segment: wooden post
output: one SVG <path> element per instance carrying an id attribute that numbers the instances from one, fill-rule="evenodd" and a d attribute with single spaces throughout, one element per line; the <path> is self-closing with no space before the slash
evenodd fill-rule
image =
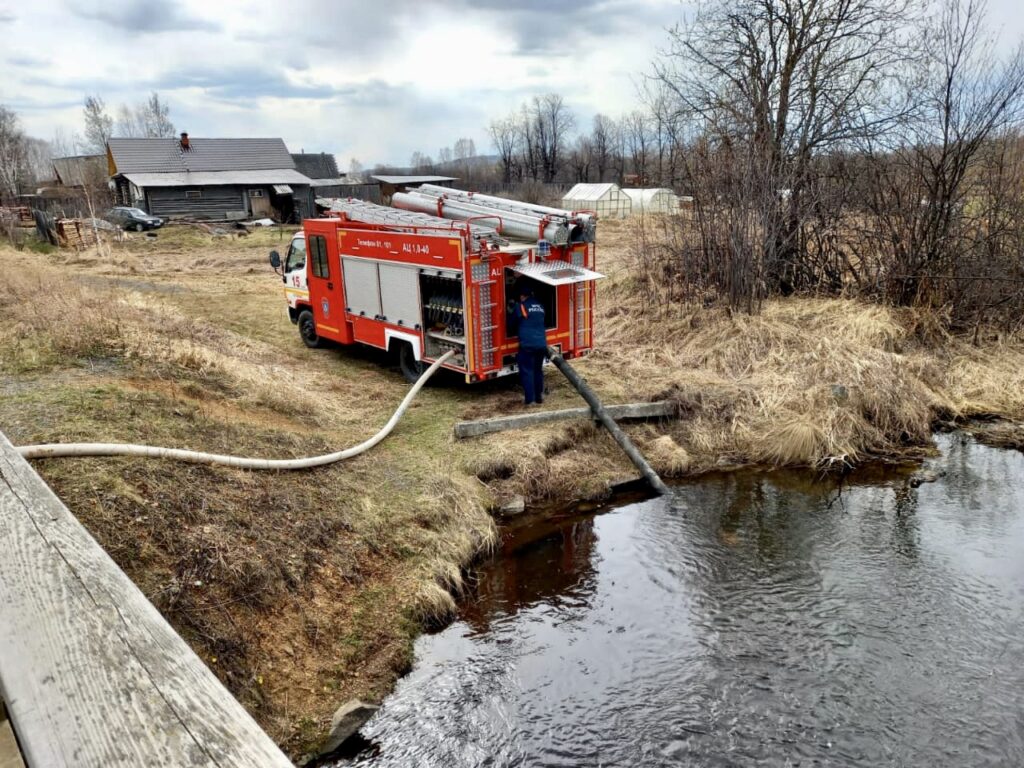
<path id="1" fill-rule="evenodd" d="M 279 767 L 292 766 L 286 757 L 70 512 L 0 432 L 0 691 L 28 768 L 55 766 L 114 768 L 133 766 L 212 766 Z"/>
<path id="2" fill-rule="evenodd" d="M 651 488 L 660 495 L 670 494 L 668 488 L 629 438 L 607 412 L 597 396 L 580 376 L 554 348 L 548 347 L 548 355 L 552 362 L 566 377 L 588 404 L 596 417 L 609 432 L 647 481 Z"/>
<path id="3" fill-rule="evenodd" d="M 544 424 L 562 420 L 577 419 L 596 419 L 592 410 L 587 407 L 550 411 L 544 411 L 456 423 L 454 429 L 455 436 L 460 439 Z M 607 405 L 604 410 L 615 420 L 669 418 L 678 414 L 678 406 L 671 402 L 659 402 Z"/>

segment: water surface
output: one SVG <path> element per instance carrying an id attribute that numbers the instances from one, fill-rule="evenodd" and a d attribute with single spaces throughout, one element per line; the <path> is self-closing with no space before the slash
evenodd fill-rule
<path id="1" fill-rule="evenodd" d="M 672 499 L 634 503 L 597 516 L 576 516 L 506 532 L 502 552 L 482 570 L 458 622 L 417 642 L 415 667 L 362 732 L 370 744 L 348 764 L 458 768 L 473 766 L 657 766 L 694 765 L 1024 766 L 1024 455 L 978 446 L 955 436 L 940 438 L 942 478 L 914 489 L 903 472 L 838 484 L 805 476 L 757 474 L 720 475 L 677 488 Z"/>

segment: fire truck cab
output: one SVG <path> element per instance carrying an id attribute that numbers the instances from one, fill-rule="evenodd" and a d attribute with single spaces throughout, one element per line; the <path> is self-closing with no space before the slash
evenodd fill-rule
<path id="1" fill-rule="evenodd" d="M 547 341 L 567 358 L 578 357 L 592 350 L 595 279 L 593 242 L 577 242 L 554 247 L 544 243 L 510 243 L 479 235 L 481 227 L 427 216 L 410 223 L 353 221 L 347 213 L 328 213 L 326 218 L 305 220 L 303 230 L 294 235 L 283 259 L 273 251 L 270 262 L 282 277 L 289 316 L 307 347 L 318 347 L 326 340 L 340 344 L 364 344 L 397 354 L 404 376 L 414 381 L 429 364 L 451 349 L 457 353 L 444 366 L 462 374 L 469 383 L 514 373 L 518 341 L 506 322 L 520 280 L 528 283 L 546 311 Z M 361 202 L 359 212 L 377 208 L 398 216 L 393 210 Z"/>

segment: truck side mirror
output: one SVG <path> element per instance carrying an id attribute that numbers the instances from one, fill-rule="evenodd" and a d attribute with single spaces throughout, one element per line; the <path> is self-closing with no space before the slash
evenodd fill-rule
<path id="1" fill-rule="evenodd" d="M 275 250 L 270 252 L 269 257 L 271 266 L 275 269 L 275 271 L 279 269 L 281 265 L 281 258 L 279 253 Z"/>

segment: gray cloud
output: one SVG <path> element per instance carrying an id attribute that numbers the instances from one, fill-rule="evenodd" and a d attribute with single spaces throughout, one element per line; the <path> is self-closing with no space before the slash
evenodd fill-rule
<path id="1" fill-rule="evenodd" d="M 6 10 L 0 9 L 0 23 L 11 23 L 15 21 L 17 17 L 12 13 Z"/>
<path id="2" fill-rule="evenodd" d="M 11 65 L 16 67 L 38 69 L 48 65 L 48 60 L 26 54 L 12 54 L 7 57 L 7 62 Z"/>
<path id="3" fill-rule="evenodd" d="M 312 56 L 314 60 L 325 55 L 333 59 L 359 59 L 363 61 L 377 60 L 387 55 L 389 51 L 403 44 L 402 25 L 429 7 L 429 3 L 418 0 L 374 0 L 370 2 L 338 2 L 334 0 L 293 0 L 286 15 L 272 28 L 240 31 L 235 35 L 237 39 L 277 48 L 285 41 L 293 48 L 313 49 Z"/>
<path id="4" fill-rule="evenodd" d="M 54 125 L 45 118 L 48 106 L 68 130 L 78 129 L 82 94 L 102 94 L 113 113 L 120 103 L 133 104 L 154 89 L 170 104 L 172 120 L 197 135 L 282 135 L 291 144 L 359 155 L 364 162 L 383 160 L 403 164 L 413 149 L 431 153 L 461 136 L 473 136 L 482 152 L 487 143 L 485 125 L 543 91 L 561 92 L 582 123 L 597 109 L 613 113 L 623 110 L 623 79 L 648 66 L 642 40 L 654 48 L 660 29 L 674 22 L 684 10 L 676 0 L 653 3 L 648 0 L 445 0 L 445 4 L 431 0 L 294 0 L 286 5 L 225 6 L 214 23 L 192 13 L 185 4 L 145 3 L 140 0 L 38 0 L 51 20 L 70 19 L 75 35 L 93 44 L 98 55 L 84 66 L 69 66 L 63 42 L 72 31 L 28 30 L 16 49 L 0 52 L 0 63 L 9 64 L 10 99 L 32 116 L 31 130 L 46 136 Z M 467 59 L 464 66 L 471 74 L 463 86 L 446 71 L 447 89 L 438 89 L 429 53 L 412 63 L 404 53 L 411 47 L 430 49 L 432 32 L 449 19 L 477 43 L 485 39 L 501 71 L 492 78 L 481 77 L 480 63 Z M 574 60 L 595 62 L 594 53 L 601 53 L 593 72 L 570 66 Z M 186 47 L 181 45 L 183 30 L 207 30 L 209 34 L 189 35 Z M 137 67 L 123 65 L 134 58 L 143 62 Z M 404 71 L 393 66 L 397 60 L 409 66 Z"/>
<path id="5" fill-rule="evenodd" d="M 569 56 L 578 55 L 580 46 L 596 44 L 596 40 L 604 38 L 601 44 L 614 46 L 616 36 L 635 29 L 663 28 L 676 21 L 682 12 L 680 4 L 666 3 L 662 6 L 652 6 L 632 0 L 605 0 L 595 3 L 584 3 L 577 0 L 520 0 L 514 4 L 502 0 L 463 0 L 467 12 L 482 11 L 500 23 L 500 28 L 515 42 L 516 52 L 522 55 Z"/>
<path id="6" fill-rule="evenodd" d="M 85 4 L 77 3 L 72 6 L 72 11 L 79 17 L 101 22 L 120 29 L 136 32 L 151 33 L 174 31 L 220 31 L 221 26 L 213 22 L 185 15 L 177 4 L 168 2 L 151 3 L 144 0 L 121 0 L 113 2 L 108 1 L 101 5 L 95 3 Z"/>
<path id="7" fill-rule="evenodd" d="M 230 101 L 249 101 L 263 97 L 286 98 L 329 98 L 337 93 L 337 87 L 326 85 L 304 85 L 291 83 L 278 66 L 268 63 L 260 67 L 215 68 L 167 71 L 146 88 L 161 90 L 172 90 L 182 88 L 201 88 L 215 98 Z"/>
<path id="8" fill-rule="evenodd" d="M 5 102 L 5 105 L 19 112 L 40 112 L 44 113 L 52 111 L 77 107 L 81 107 L 83 102 L 79 99 L 69 100 L 42 101 L 23 99 L 15 99 Z"/>

